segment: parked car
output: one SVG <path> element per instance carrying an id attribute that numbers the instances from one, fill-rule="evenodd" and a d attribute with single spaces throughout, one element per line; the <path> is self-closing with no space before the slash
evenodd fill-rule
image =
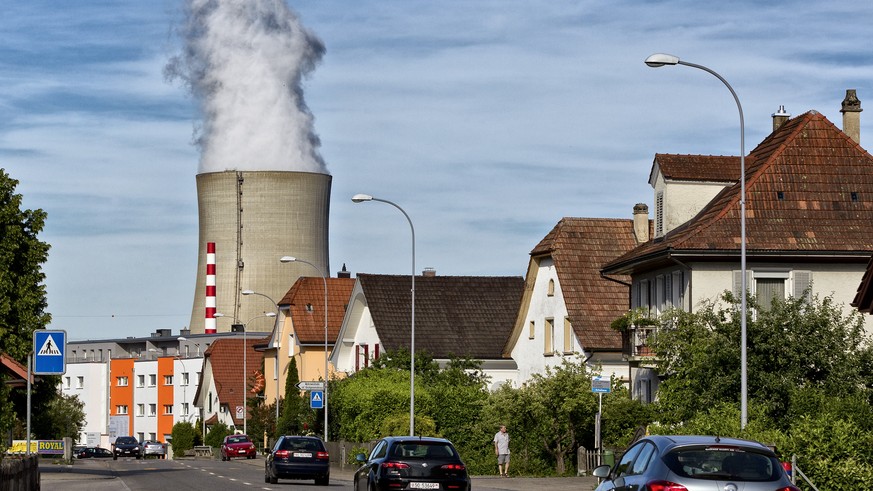
<path id="1" fill-rule="evenodd" d="M 132 436 L 118 436 L 113 445 L 113 459 L 117 460 L 119 456 L 125 457 L 130 456 L 136 457 L 136 459 L 142 459 L 142 449 L 136 438 Z"/>
<path id="2" fill-rule="evenodd" d="M 147 456 L 151 455 L 156 456 L 159 458 L 164 458 L 166 455 L 166 446 L 162 443 L 157 441 L 149 440 L 143 442 L 142 446 L 143 450 L 143 455 Z"/>
<path id="3" fill-rule="evenodd" d="M 93 458 L 109 458 L 113 457 L 113 453 L 108 449 L 100 447 L 78 447 L 78 449 L 74 449 L 74 457 L 78 459 Z"/>
<path id="4" fill-rule="evenodd" d="M 758 442 L 738 439 L 707 436 L 647 436 L 630 447 L 614 467 L 600 466 L 594 469 L 593 475 L 604 479 L 595 491 L 607 491 L 615 489 L 633 489 L 685 491 L 740 489 L 746 491 L 800 491 L 788 478 L 782 464 L 771 449 Z"/>
<path id="5" fill-rule="evenodd" d="M 382 491 L 402 489 L 451 489 L 463 491 L 470 491 L 471 481 L 465 465 L 453 444 L 447 439 L 409 436 L 387 437 L 377 441 L 368 459 L 364 454 L 357 454 L 356 459 L 361 465 L 354 475 L 354 491 Z"/>
<path id="6" fill-rule="evenodd" d="M 316 485 L 329 486 L 330 470 L 329 455 L 321 438 L 306 436 L 280 436 L 267 458 L 265 464 L 265 483 L 277 484 L 279 478 L 288 479 L 314 479 Z"/>
<path id="7" fill-rule="evenodd" d="M 227 461 L 234 457 L 244 457 L 253 460 L 256 456 L 256 448 L 247 435 L 236 435 L 226 436 L 220 447 L 220 455 L 222 461 Z"/>

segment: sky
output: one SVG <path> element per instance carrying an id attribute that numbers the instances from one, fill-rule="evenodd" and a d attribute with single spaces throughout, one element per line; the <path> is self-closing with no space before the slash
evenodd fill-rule
<path id="1" fill-rule="evenodd" d="M 295 92 L 314 163 L 332 175 L 329 242 L 331 274 L 345 267 L 353 273 L 410 274 L 411 232 L 399 211 L 379 203 L 352 204 L 351 197 L 360 192 L 391 201 L 405 209 L 414 225 L 416 269 L 433 268 L 441 275 L 524 276 L 531 251 L 562 217 L 631 218 L 634 203 L 654 204 L 648 178 L 655 153 L 739 155 L 739 114 L 731 93 L 714 75 L 684 65 L 651 69 L 642 62 L 652 53 L 665 52 L 716 71 L 730 83 L 741 102 L 745 121 L 745 150 L 748 154 L 772 129 L 772 115 L 782 104 L 793 117 L 814 109 L 842 128 L 840 105 L 847 89 L 856 89 L 863 108 L 873 109 L 873 4 L 841 1 L 683 1 L 345 0 L 307 0 L 286 2 L 315 51 L 307 55 L 305 69 L 277 76 L 297 84 Z M 186 329 L 196 291 L 198 233 L 195 177 L 205 160 L 203 138 L 212 130 L 196 88 L 197 66 L 178 65 L 191 52 L 183 39 L 192 32 L 184 0 L 137 2 L 81 0 L 74 2 L 15 2 L 0 19 L 0 167 L 17 181 L 24 208 L 44 210 L 49 216 L 39 238 L 52 246 L 43 269 L 52 329 L 65 329 L 70 340 L 146 336 L 158 329 Z M 861 146 L 873 140 L 871 117 L 861 113 Z M 286 53 L 266 52 L 267 62 Z"/>

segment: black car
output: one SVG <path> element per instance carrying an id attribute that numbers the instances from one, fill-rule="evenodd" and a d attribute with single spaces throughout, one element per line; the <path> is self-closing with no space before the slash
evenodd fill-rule
<path id="1" fill-rule="evenodd" d="M 354 491 L 373 491 L 431 489 L 451 489 L 463 491 L 469 491 L 471 484 L 465 465 L 452 443 L 448 440 L 441 438 L 403 436 L 401 437 L 386 437 L 377 442 L 368 458 L 363 454 L 359 454 L 355 457 L 361 464 L 354 477 Z"/>
<path id="2" fill-rule="evenodd" d="M 105 448 L 99 447 L 78 447 L 74 449 L 74 457 L 78 459 L 93 458 L 108 458 L 113 457 L 113 453 L 109 450 Z"/>
<path id="3" fill-rule="evenodd" d="M 265 464 L 265 483 L 277 484 L 279 478 L 288 479 L 314 479 L 316 485 L 329 485 L 330 471 L 329 455 L 321 438 L 305 436 L 286 436 L 280 437 L 267 457 Z"/>
<path id="4" fill-rule="evenodd" d="M 136 438 L 131 436 L 121 436 L 116 438 L 115 442 L 113 445 L 113 459 L 116 460 L 119 456 L 126 457 L 132 456 L 139 460 L 142 456 L 142 449 Z"/>

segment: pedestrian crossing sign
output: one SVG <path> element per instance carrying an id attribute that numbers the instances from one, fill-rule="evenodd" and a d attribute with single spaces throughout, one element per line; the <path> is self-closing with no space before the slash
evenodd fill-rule
<path id="1" fill-rule="evenodd" d="M 324 403 L 323 399 L 324 395 L 323 391 L 311 391 L 310 396 L 310 405 L 311 409 L 321 409 L 324 407 Z"/>
<path id="2" fill-rule="evenodd" d="M 34 350 L 34 362 L 33 373 L 39 375 L 60 375 L 65 373 L 66 332 L 62 330 L 38 330 L 33 332 Z"/>

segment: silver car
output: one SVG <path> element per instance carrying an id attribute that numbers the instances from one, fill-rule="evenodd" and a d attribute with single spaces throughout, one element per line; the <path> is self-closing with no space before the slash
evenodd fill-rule
<path id="1" fill-rule="evenodd" d="M 801 491 L 792 484 L 779 460 L 770 448 L 755 441 L 707 436 L 659 436 L 644 437 L 632 445 L 614 467 L 601 466 L 594 469 L 593 474 L 603 480 L 595 491 L 629 491 L 633 490 L 646 491 Z"/>

